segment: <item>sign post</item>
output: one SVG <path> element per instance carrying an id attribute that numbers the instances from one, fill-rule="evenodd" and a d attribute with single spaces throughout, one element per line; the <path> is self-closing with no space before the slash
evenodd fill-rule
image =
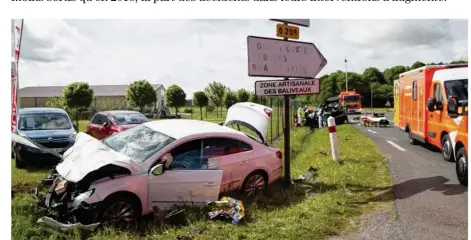
<path id="1" fill-rule="evenodd" d="M 309 19 L 269 19 L 275 21 L 281 22 L 284 24 L 278 24 L 276 35 L 282 39 L 248 36 L 247 40 L 248 48 L 248 75 L 252 77 L 283 77 L 283 80 L 277 80 L 257 81 L 255 84 L 255 94 L 258 96 L 284 96 L 284 115 L 283 119 L 284 141 L 284 174 L 286 186 L 291 185 L 290 170 L 290 96 L 304 94 L 315 94 L 319 92 L 319 79 L 314 78 L 325 66 L 328 62 L 313 43 L 294 41 L 288 41 L 288 38 L 299 39 L 299 28 L 294 26 L 289 26 L 288 23 L 308 27 L 310 23 Z M 300 79 L 290 79 L 291 78 L 302 78 Z"/>

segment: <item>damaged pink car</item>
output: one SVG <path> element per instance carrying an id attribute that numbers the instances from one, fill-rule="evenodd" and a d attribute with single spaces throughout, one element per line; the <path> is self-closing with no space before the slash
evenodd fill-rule
<path id="1" fill-rule="evenodd" d="M 226 121 L 221 124 L 195 120 L 186 120 L 176 119 L 147 122 L 125 131 L 117 133 L 100 141 L 84 133 L 79 133 L 76 138 L 76 143 L 62 156 L 63 160 L 44 181 L 49 187 L 49 192 L 38 201 L 46 214 L 37 223 L 48 229 L 55 231 L 72 231 L 76 229 L 93 229 L 102 224 L 129 225 L 141 216 L 159 210 L 167 210 L 179 205 L 192 204 L 198 205 L 218 200 L 220 193 L 235 190 L 250 196 L 265 188 L 281 176 L 282 166 L 282 155 L 279 149 L 270 147 L 266 144 L 268 123 L 273 110 L 265 106 L 253 103 L 236 103 L 228 111 Z M 234 129 L 229 126 L 245 127 L 256 133 L 256 137 Z"/>

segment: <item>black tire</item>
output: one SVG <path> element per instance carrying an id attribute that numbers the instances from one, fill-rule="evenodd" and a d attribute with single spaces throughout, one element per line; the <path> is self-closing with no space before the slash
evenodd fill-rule
<path id="1" fill-rule="evenodd" d="M 417 140 L 413 138 L 413 136 L 411 130 L 408 131 L 409 137 L 409 143 L 412 145 L 417 145 Z"/>
<path id="2" fill-rule="evenodd" d="M 22 160 L 18 157 L 19 155 L 16 149 L 15 152 L 15 162 L 16 168 L 21 169 L 25 168 L 27 164 L 23 161 L 25 160 Z"/>
<path id="3" fill-rule="evenodd" d="M 452 162 L 454 162 L 454 157 L 452 144 L 451 139 L 448 134 L 445 134 L 442 138 L 442 155 L 445 161 Z"/>
<path id="4" fill-rule="evenodd" d="M 262 191 L 267 188 L 268 181 L 267 177 L 265 173 L 261 171 L 254 171 L 246 177 L 241 188 L 241 191 L 244 196 L 248 197 L 252 197 L 258 193 Z M 263 185 L 257 187 L 258 183 L 259 180 L 263 180 Z M 249 189 L 252 188 L 252 190 Z"/>
<path id="5" fill-rule="evenodd" d="M 458 151 L 456 155 L 456 160 L 457 158 L 455 165 L 457 177 L 461 185 L 467 186 L 468 180 L 468 176 L 467 159 L 467 155 L 463 146 Z"/>
<path id="6" fill-rule="evenodd" d="M 137 222 L 141 217 L 141 209 L 140 204 L 136 202 L 132 196 L 127 195 L 123 194 L 113 196 L 109 197 L 103 201 L 99 209 L 97 216 L 96 222 L 100 222 L 103 227 L 107 226 L 121 228 L 119 229 L 126 230 L 132 228 L 133 226 L 137 226 Z M 113 211 L 120 208 L 121 208 L 121 215 L 131 214 L 131 217 L 122 216 L 118 216 L 121 218 L 116 222 L 111 224 L 110 219 Z M 123 210 L 128 209 L 127 212 Z M 116 218 L 113 219 L 116 220 Z"/>

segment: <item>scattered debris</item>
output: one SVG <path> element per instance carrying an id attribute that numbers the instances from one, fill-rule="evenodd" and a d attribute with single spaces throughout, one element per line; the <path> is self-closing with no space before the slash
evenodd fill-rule
<path id="1" fill-rule="evenodd" d="M 232 224 L 237 224 L 245 215 L 245 210 L 242 201 L 238 200 L 228 197 L 222 197 L 220 201 L 215 201 L 208 203 L 212 210 L 208 214 L 211 219 L 219 218 L 228 219 L 232 219 Z"/>
<path id="2" fill-rule="evenodd" d="M 327 153 L 323 151 L 322 151 L 319 153 L 325 156 L 328 156 L 328 153 Z"/>
<path id="3" fill-rule="evenodd" d="M 294 181 L 295 183 L 308 182 L 314 181 L 315 177 L 317 177 L 317 173 L 318 169 L 316 169 L 311 166 L 307 172 L 302 174 L 296 179 Z"/>
<path id="4" fill-rule="evenodd" d="M 302 174 L 297 178 L 293 180 L 293 183 L 303 187 L 305 188 L 305 193 L 310 195 L 314 195 L 317 193 L 314 189 L 315 178 L 317 177 L 317 173 L 318 169 L 314 168 L 311 166 L 307 172 Z"/>

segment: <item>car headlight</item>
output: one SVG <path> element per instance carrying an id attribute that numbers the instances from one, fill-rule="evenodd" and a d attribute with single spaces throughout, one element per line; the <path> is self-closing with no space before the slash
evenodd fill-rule
<path id="1" fill-rule="evenodd" d="M 81 203 L 87 199 L 94 193 L 94 189 L 91 189 L 87 191 L 78 195 L 78 196 L 73 199 L 73 200 L 70 204 L 70 208 L 72 208 L 72 210 L 76 209 Z"/>
<path id="2" fill-rule="evenodd" d="M 69 141 L 75 141 L 77 135 L 75 132 L 71 134 L 69 136 Z"/>

